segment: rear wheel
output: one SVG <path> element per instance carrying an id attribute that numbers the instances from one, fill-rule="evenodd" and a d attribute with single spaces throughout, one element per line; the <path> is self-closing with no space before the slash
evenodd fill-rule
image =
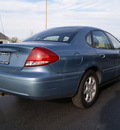
<path id="1" fill-rule="evenodd" d="M 77 93 L 72 99 L 74 105 L 80 108 L 85 108 L 89 107 L 96 101 L 98 94 L 98 79 L 95 72 L 91 70 L 87 71 L 83 77 L 79 86 L 78 92 Z"/>

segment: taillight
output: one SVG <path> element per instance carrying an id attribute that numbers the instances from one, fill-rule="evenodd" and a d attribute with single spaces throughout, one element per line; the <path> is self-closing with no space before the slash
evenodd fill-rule
<path id="1" fill-rule="evenodd" d="M 31 52 L 26 61 L 24 65 L 24 67 L 28 67 L 41 66 L 49 64 L 55 62 L 59 60 L 59 56 L 57 54 L 50 50 L 46 48 L 42 47 L 35 47 Z"/>

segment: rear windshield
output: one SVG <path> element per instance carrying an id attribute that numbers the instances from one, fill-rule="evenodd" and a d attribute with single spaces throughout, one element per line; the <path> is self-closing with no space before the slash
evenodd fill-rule
<path id="1" fill-rule="evenodd" d="M 31 41 L 47 41 L 60 42 L 64 42 L 69 43 L 75 36 L 78 32 L 79 30 L 75 28 L 74 30 L 74 28 L 70 29 L 72 28 L 68 29 L 70 28 L 65 29 L 61 28 L 57 28 L 55 29 L 50 29 L 37 34 L 25 40 L 24 41 L 24 42 Z"/>

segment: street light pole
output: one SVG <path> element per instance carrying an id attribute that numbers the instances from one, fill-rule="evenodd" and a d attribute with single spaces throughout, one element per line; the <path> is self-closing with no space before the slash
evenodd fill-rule
<path id="1" fill-rule="evenodd" d="M 47 0 L 46 1 L 46 11 L 45 22 L 45 27 L 47 30 Z"/>

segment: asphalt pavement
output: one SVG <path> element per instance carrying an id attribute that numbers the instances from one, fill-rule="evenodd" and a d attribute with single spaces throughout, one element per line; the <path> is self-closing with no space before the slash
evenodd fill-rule
<path id="1" fill-rule="evenodd" d="M 118 80 L 114 82 L 105 86 L 105 87 L 101 89 L 101 92 L 99 97 L 97 101 L 93 106 L 88 109 L 79 109 L 75 107 L 74 106 L 69 98 L 65 99 L 54 100 L 48 101 L 33 100 L 25 99 L 14 96 L 10 96 L 0 97 L 0 130 L 120 130 L 120 80 Z"/>

